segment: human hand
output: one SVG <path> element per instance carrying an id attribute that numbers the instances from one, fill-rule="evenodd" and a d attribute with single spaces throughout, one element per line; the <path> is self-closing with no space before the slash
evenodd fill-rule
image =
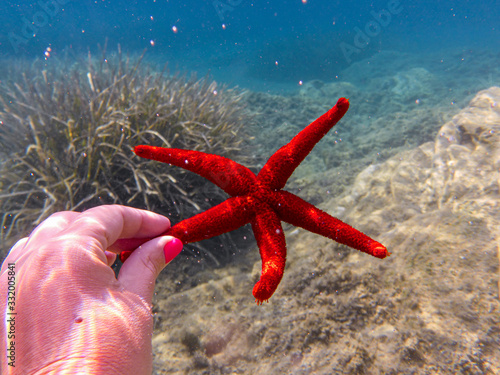
<path id="1" fill-rule="evenodd" d="M 16 243 L 2 265 L 0 276 L 0 342 L 1 364 L 0 373 L 5 374 L 78 374 L 150 374 L 152 370 L 152 339 L 153 322 L 151 306 L 155 280 L 159 273 L 182 249 L 182 242 L 170 236 L 156 237 L 139 247 L 122 266 L 117 280 L 111 266 L 120 250 L 118 245 L 111 246 L 120 238 L 151 238 L 163 233 L 171 226 L 168 218 L 150 212 L 117 205 L 108 205 L 90 209 L 82 213 L 62 212 L 52 215 L 38 226 L 29 236 Z M 15 275 L 15 297 L 7 287 L 13 284 L 8 277 Z M 10 325 L 8 319 L 14 319 L 15 325 Z M 15 367 L 7 366 L 13 359 Z M 7 333 L 16 336 L 8 339 Z"/>

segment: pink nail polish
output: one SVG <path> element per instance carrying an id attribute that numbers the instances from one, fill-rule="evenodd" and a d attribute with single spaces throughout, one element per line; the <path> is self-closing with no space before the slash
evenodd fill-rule
<path id="1" fill-rule="evenodd" d="M 167 243 L 164 248 L 164 252 L 165 260 L 166 264 L 167 264 L 173 260 L 182 250 L 183 246 L 182 242 L 179 239 L 175 238 L 174 239 L 168 242 Z"/>

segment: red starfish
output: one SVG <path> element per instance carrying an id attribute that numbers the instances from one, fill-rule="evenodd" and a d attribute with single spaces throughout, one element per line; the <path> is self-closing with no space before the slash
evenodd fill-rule
<path id="1" fill-rule="evenodd" d="M 284 272 L 286 257 L 286 243 L 281 221 L 303 228 L 379 258 L 384 258 L 390 254 L 383 245 L 348 225 L 324 212 L 291 193 L 282 190 L 293 172 L 309 153 L 316 144 L 343 116 L 349 108 L 349 101 L 342 97 L 333 108 L 313 122 L 292 139 L 289 143 L 278 150 L 267 162 L 257 176 L 247 168 L 231 160 L 221 156 L 195 151 L 139 145 L 133 150 L 138 156 L 171 164 L 196 173 L 220 187 L 232 197 L 217 206 L 174 225 L 165 234 L 178 238 L 185 244 L 213 237 L 236 229 L 250 222 L 260 250 L 262 261 L 262 273 L 260 279 L 253 288 L 253 293 L 258 303 L 268 300 L 276 290 Z M 131 252 L 122 252 L 121 257 L 123 261 Z"/>

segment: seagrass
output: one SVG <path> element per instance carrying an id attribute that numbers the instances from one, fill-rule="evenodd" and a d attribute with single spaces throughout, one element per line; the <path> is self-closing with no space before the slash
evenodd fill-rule
<path id="1" fill-rule="evenodd" d="M 220 85 L 208 77 L 200 78 L 179 74 L 170 75 L 166 68 L 156 69 L 142 60 L 144 55 L 133 58 L 123 55 L 119 47 L 117 53 L 107 54 L 104 49 L 98 59 L 91 55 L 76 61 L 68 56 L 31 62 L 18 60 L 3 61 L 5 75 L 0 82 L 0 239 L 4 252 L 14 238 L 24 234 L 54 212 L 62 210 L 82 210 L 98 204 L 118 203 L 152 210 L 179 218 L 189 217 L 203 209 L 208 200 L 221 201 L 226 197 L 221 191 L 205 186 L 205 180 L 181 170 L 138 158 L 131 151 L 135 145 L 142 144 L 191 149 L 232 157 L 251 165 L 252 161 L 240 153 L 248 137 L 243 126 L 251 121 L 244 110 L 243 91 Z"/>

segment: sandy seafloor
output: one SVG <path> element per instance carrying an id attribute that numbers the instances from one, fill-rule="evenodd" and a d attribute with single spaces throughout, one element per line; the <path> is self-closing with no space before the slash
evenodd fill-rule
<path id="1" fill-rule="evenodd" d="M 499 228 L 500 216 L 500 74 L 498 54 L 448 50 L 440 55 L 415 56 L 384 52 L 352 65 L 334 82 L 306 81 L 294 95 L 283 96 L 260 93 L 248 93 L 248 109 L 256 115 L 254 150 L 266 157 L 335 103 L 339 96 L 349 97 L 352 106 L 344 119 L 317 146 L 295 173 L 285 188 L 382 242 L 393 255 L 382 261 L 300 229 L 285 225 L 288 253 L 284 279 L 269 302 L 257 307 L 250 291 L 260 275 L 260 258 L 251 233 L 248 251 L 236 251 L 231 262 L 222 268 L 207 263 L 191 264 L 188 271 L 182 254 L 160 276 L 155 299 L 154 374 L 500 374 Z"/>

